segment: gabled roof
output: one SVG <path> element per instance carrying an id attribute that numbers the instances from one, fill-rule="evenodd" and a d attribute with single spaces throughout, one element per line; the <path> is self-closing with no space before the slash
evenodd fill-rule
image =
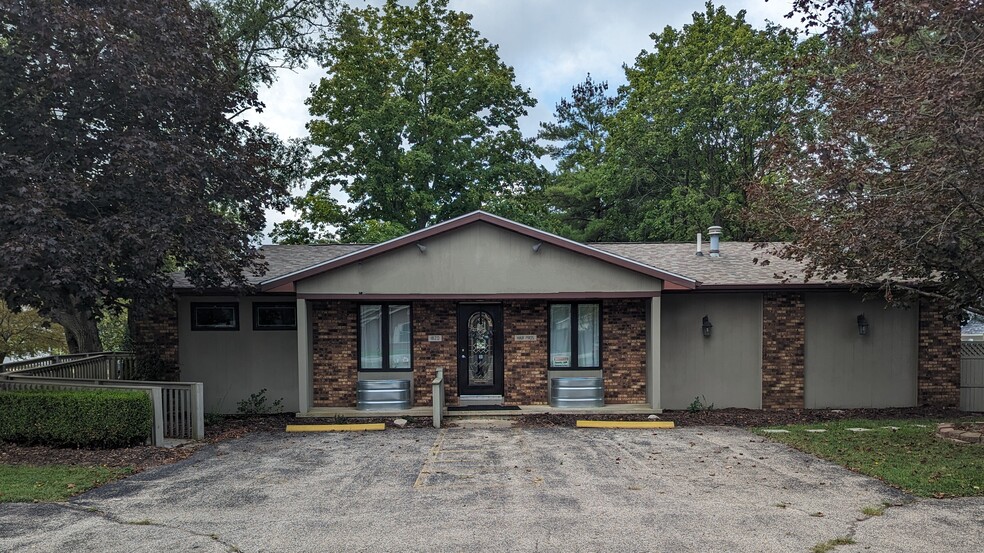
<path id="1" fill-rule="evenodd" d="M 605 262 L 631 271 L 660 279 L 678 288 L 693 289 L 697 286 L 697 280 L 640 262 L 611 251 L 607 251 L 583 244 L 549 233 L 482 211 L 476 211 L 376 245 L 361 248 L 310 266 L 264 280 L 260 283 L 261 291 L 292 291 L 297 281 L 382 254 L 475 223 L 482 222 L 523 235 L 544 243 Z"/>

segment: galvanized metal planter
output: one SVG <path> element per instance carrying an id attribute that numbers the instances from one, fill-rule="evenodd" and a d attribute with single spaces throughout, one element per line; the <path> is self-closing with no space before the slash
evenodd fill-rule
<path id="1" fill-rule="evenodd" d="M 604 406 L 603 378 L 599 377 L 557 377 L 551 379 L 550 406 L 561 408 L 591 408 Z"/>
<path id="2" fill-rule="evenodd" d="M 367 380 L 357 382 L 357 409 L 370 411 L 377 410 L 396 410 L 409 409 L 411 405 L 411 395 L 410 380 Z"/>

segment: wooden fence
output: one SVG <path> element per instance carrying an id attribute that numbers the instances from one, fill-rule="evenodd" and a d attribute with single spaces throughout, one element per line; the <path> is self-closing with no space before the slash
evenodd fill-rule
<path id="1" fill-rule="evenodd" d="M 120 389 L 146 392 L 151 399 L 154 411 L 154 419 L 152 440 L 153 445 L 163 445 L 165 439 L 204 439 L 204 411 L 203 384 L 195 382 L 168 382 L 133 380 L 135 373 L 134 355 L 127 353 L 100 353 L 74 356 L 62 356 L 59 362 L 32 360 L 38 364 L 31 366 L 24 362 L 0 365 L 0 389 Z"/>

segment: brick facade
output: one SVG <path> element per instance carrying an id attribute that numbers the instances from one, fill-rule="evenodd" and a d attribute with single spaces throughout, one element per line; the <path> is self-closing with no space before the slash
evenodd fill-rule
<path id="1" fill-rule="evenodd" d="M 137 371 L 141 377 L 149 380 L 172 381 L 180 380 L 180 372 L 178 354 L 178 320 L 176 300 L 173 299 L 155 306 L 132 306 L 129 313 L 129 328 L 132 347 L 136 357 Z"/>
<path id="2" fill-rule="evenodd" d="M 434 301 L 432 302 L 416 302 L 412 306 L 414 403 L 417 406 L 428 406 L 432 404 L 432 382 L 436 375 L 437 368 L 444 368 L 445 384 L 445 395 L 447 404 L 454 405 L 458 404 L 456 347 L 457 339 L 457 309 L 453 301 Z M 442 342 L 428 342 L 428 335 L 442 335 Z"/>
<path id="3" fill-rule="evenodd" d="M 504 403 L 508 405 L 542 405 L 548 403 L 548 302 L 540 300 L 515 300 L 502 302 L 503 315 Z M 356 388 L 358 379 L 357 348 L 358 304 L 354 302 L 331 301 L 315 303 L 312 310 L 313 338 L 313 399 L 315 407 L 353 407 L 356 403 Z M 602 356 L 606 403 L 646 403 L 646 323 L 645 300 L 607 300 L 603 303 Z M 412 310 L 413 338 L 413 373 L 406 376 L 414 381 L 414 406 L 429 406 L 432 401 L 432 381 L 439 366 L 445 368 L 446 399 L 449 405 L 458 404 L 457 369 L 457 305 L 450 301 L 413 302 Z M 537 341 L 515 341 L 515 335 L 536 335 Z M 441 342 L 429 342 L 429 335 L 442 335 Z"/>
<path id="4" fill-rule="evenodd" d="M 960 396 L 960 322 L 935 301 L 922 300 L 919 307 L 918 396 L 918 404 L 955 408 L 959 406 Z"/>
<path id="5" fill-rule="evenodd" d="M 508 405 L 540 405 L 548 403 L 547 391 L 548 341 L 548 304 L 543 301 L 507 301 L 503 303 L 504 375 L 504 402 Z M 514 335 L 537 335 L 537 341 L 515 341 Z"/>
<path id="6" fill-rule="evenodd" d="M 763 295 L 762 378 L 762 409 L 803 409 L 805 404 L 804 391 L 805 357 L 805 304 L 804 295 L 800 293 L 788 293 L 768 292 Z"/>
<path id="7" fill-rule="evenodd" d="M 357 303 L 344 301 L 331 301 L 313 304 L 312 314 L 313 334 L 312 339 L 313 361 L 313 403 L 315 407 L 354 407 L 356 403 L 356 390 L 358 378 L 358 355 L 357 342 L 358 308 Z"/>
<path id="8" fill-rule="evenodd" d="M 646 361 L 647 351 L 646 300 L 624 299 L 626 300 L 605 300 L 602 305 L 602 356 L 605 402 L 615 404 L 637 404 L 646 403 Z"/>

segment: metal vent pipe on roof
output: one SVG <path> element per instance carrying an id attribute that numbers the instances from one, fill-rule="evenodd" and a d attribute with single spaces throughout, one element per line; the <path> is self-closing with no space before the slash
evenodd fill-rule
<path id="1" fill-rule="evenodd" d="M 703 256 L 702 249 L 702 235 L 701 233 L 697 233 L 696 247 L 696 251 L 695 255 L 698 256 Z"/>
<path id="2" fill-rule="evenodd" d="M 707 230 L 710 238 L 710 256 L 715 257 L 720 257 L 720 237 L 722 233 L 722 227 L 718 226 L 712 226 Z"/>

